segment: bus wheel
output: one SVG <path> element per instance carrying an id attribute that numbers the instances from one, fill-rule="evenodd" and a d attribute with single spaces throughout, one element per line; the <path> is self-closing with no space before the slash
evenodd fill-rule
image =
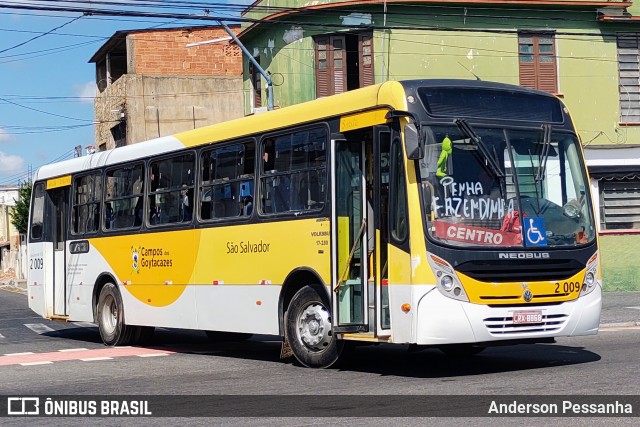
<path id="1" fill-rule="evenodd" d="M 344 343 L 337 339 L 332 330 L 331 314 L 326 304 L 316 290 L 309 286 L 305 286 L 296 293 L 289 304 L 286 316 L 286 332 L 292 352 L 298 361 L 305 366 L 316 368 L 325 368 L 330 366 L 338 360 Z"/>
<path id="2" fill-rule="evenodd" d="M 452 344 L 448 345 L 444 345 L 437 348 L 444 353 L 449 356 L 456 357 L 467 357 L 475 355 L 481 352 L 486 349 L 486 346 L 481 346 L 470 344 Z"/>
<path id="3" fill-rule="evenodd" d="M 219 331 L 204 331 L 209 339 L 214 342 L 226 342 L 241 341 L 245 341 L 251 338 L 254 334 L 244 333 L 225 332 Z"/>
<path id="4" fill-rule="evenodd" d="M 120 345 L 124 345 L 129 343 L 133 334 L 138 331 L 135 327 L 127 326 L 124 321 L 124 313 L 121 295 L 115 284 L 107 283 L 101 290 L 98 301 L 97 310 L 97 321 L 101 337 L 105 345 L 113 346 Z"/>

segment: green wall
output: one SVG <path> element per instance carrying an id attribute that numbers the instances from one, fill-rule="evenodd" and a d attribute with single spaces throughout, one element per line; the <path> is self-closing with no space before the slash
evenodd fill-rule
<path id="1" fill-rule="evenodd" d="M 603 270 L 603 287 L 605 291 L 640 291 L 640 262 L 638 262 L 638 251 L 633 248 L 640 248 L 640 235 L 601 235 L 600 240 L 601 265 Z"/>

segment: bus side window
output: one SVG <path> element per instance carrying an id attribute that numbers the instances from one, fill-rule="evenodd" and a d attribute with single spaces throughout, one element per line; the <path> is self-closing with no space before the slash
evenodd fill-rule
<path id="1" fill-rule="evenodd" d="M 34 196 L 33 201 L 33 205 L 31 208 L 31 227 L 29 231 L 30 235 L 30 240 L 34 241 L 42 239 L 43 235 L 44 211 L 45 192 L 44 187 L 44 182 L 35 183 L 33 190 Z"/>
<path id="2" fill-rule="evenodd" d="M 105 229 L 114 230 L 126 228 L 139 227 L 142 223 L 142 215 L 144 183 L 144 167 L 141 163 L 137 165 L 129 165 L 116 169 L 108 170 L 106 174 L 106 183 L 105 191 L 107 195 L 105 198 Z M 107 218 L 110 213 L 113 219 L 109 222 Z"/>
<path id="3" fill-rule="evenodd" d="M 307 211 L 321 209 L 324 203 L 324 181 L 326 164 L 326 144 L 327 136 L 325 128 L 313 128 L 265 139 L 262 144 L 261 151 L 263 158 L 263 165 L 260 177 L 261 211 L 266 214 Z"/>
<path id="4" fill-rule="evenodd" d="M 194 184 L 195 156 L 191 151 L 182 155 L 159 159 L 151 162 L 151 184 L 149 188 L 148 204 L 149 210 L 147 215 L 150 226 L 190 222 L 192 218 Z"/>
<path id="5" fill-rule="evenodd" d="M 78 235 L 96 232 L 99 230 L 100 216 L 101 184 L 102 177 L 100 173 L 94 173 L 92 174 L 74 178 L 72 205 L 72 219 L 71 234 Z"/>
<path id="6" fill-rule="evenodd" d="M 218 219 L 252 215 L 253 207 L 253 187 L 255 160 L 255 144 L 251 142 L 223 146 L 203 153 L 200 210 L 200 216 L 202 220 Z M 207 169 L 211 173 L 206 173 Z"/>

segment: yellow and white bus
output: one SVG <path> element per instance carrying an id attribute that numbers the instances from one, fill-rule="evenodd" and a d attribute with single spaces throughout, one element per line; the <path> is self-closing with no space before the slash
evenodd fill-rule
<path id="1" fill-rule="evenodd" d="M 552 95 L 515 86 L 478 81 L 418 80 L 388 82 L 293 106 L 41 167 L 34 180 L 28 247 L 30 308 L 44 317 L 97 323 L 105 345 L 135 344 L 158 327 L 204 330 L 212 337 L 278 334 L 299 362 L 310 367 L 328 367 L 338 359 L 345 340 L 436 346 L 447 353 L 473 354 L 492 344 L 552 342 L 556 337 L 597 334 L 601 305 L 601 276 L 591 196 L 579 138 L 564 103 Z"/>

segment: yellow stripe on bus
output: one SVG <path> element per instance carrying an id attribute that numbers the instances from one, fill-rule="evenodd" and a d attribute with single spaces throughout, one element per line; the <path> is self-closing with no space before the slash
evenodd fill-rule
<path id="1" fill-rule="evenodd" d="M 49 179 L 47 181 L 47 187 L 46 185 L 47 190 L 71 185 L 71 179 L 72 179 L 71 175 L 67 175 L 65 176 Z"/>
<path id="2" fill-rule="evenodd" d="M 343 116 L 340 120 L 340 131 L 343 132 L 386 123 L 387 121 L 385 116 L 389 110 L 387 109 L 378 109 L 376 110 L 369 111 Z"/>

